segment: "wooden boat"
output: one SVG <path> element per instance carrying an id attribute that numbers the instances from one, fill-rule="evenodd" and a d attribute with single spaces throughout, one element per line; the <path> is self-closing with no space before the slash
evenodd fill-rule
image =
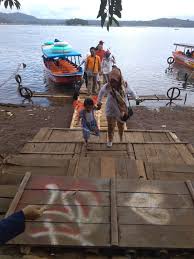
<path id="1" fill-rule="evenodd" d="M 187 67 L 191 69 L 194 69 L 194 45 L 187 44 L 183 44 L 175 43 L 174 45 L 176 46 L 175 51 L 172 52 L 174 60 L 172 59 L 171 58 L 171 62 L 169 57 L 168 62 L 169 60 L 172 64 L 174 62 L 182 65 Z"/>
<path id="2" fill-rule="evenodd" d="M 60 42 L 46 42 L 43 46 L 42 44 L 43 60 L 44 68 L 49 79 L 56 84 L 73 86 L 75 83 L 82 80 L 83 70 L 79 65 L 80 65 L 80 60 L 81 54 L 78 52 L 72 49 L 71 44 L 70 46 L 67 42 L 63 42 L 59 41 Z"/>

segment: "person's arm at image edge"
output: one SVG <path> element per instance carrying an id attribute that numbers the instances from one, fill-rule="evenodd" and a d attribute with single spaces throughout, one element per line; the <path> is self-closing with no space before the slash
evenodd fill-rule
<path id="1" fill-rule="evenodd" d="M 25 231 L 25 220 L 34 220 L 40 217 L 43 213 L 44 209 L 38 206 L 34 205 L 29 205 L 22 210 L 13 214 L 6 218 L 0 221 L 0 245 L 4 244 L 10 240 L 14 238 Z"/>

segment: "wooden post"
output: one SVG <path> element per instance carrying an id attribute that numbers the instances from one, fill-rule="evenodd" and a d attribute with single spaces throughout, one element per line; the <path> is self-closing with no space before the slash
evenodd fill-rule
<path id="1" fill-rule="evenodd" d="M 31 173 L 29 172 L 27 172 L 24 177 L 19 187 L 18 191 L 15 196 L 11 203 L 11 204 L 5 216 L 5 218 L 9 216 L 14 213 L 22 196 L 26 186 L 31 176 Z"/>
<path id="2" fill-rule="evenodd" d="M 188 189 L 194 203 L 194 189 L 191 181 L 189 180 L 188 179 L 185 183 Z"/>

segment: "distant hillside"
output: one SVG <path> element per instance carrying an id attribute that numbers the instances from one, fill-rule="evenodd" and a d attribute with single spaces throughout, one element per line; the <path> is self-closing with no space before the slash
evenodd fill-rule
<path id="1" fill-rule="evenodd" d="M 194 21 L 188 20 L 184 20 L 173 18 L 170 19 L 166 18 L 162 18 L 158 19 L 149 21 L 123 21 L 121 22 L 121 26 L 143 26 L 160 27 L 194 27 Z"/>
<path id="2" fill-rule="evenodd" d="M 7 24 L 31 24 L 52 25 L 79 25 L 100 26 L 100 21 L 98 20 L 86 20 L 75 18 L 77 19 L 40 19 L 30 15 L 28 15 L 21 13 L 15 12 L 17 13 L 4 13 L 0 12 L 0 23 Z M 194 27 L 194 21 L 190 20 L 185 20 L 173 18 L 174 19 L 163 18 L 149 21 L 120 21 L 120 26 L 137 26 L 158 27 L 186 27 L 190 28 Z"/>

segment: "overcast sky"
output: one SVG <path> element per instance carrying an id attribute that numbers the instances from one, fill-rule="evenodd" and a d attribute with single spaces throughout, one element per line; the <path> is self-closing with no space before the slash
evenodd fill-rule
<path id="1" fill-rule="evenodd" d="M 39 18 L 56 18 L 60 19 L 73 18 L 78 18 L 95 19 L 99 8 L 100 0 L 20 0 L 22 6 L 21 11 L 28 14 L 33 15 Z M 123 8 L 122 19 L 127 20 L 146 20 L 167 17 L 194 18 L 194 0 L 123 0 Z M 1 5 L 0 11 L 6 11 Z"/>

